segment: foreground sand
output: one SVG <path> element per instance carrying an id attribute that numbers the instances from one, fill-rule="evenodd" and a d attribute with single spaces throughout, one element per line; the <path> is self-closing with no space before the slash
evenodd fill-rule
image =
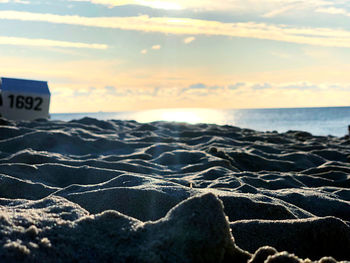
<path id="1" fill-rule="evenodd" d="M 140 124 L 133 121 L 103 121 L 86 118 L 69 122 L 52 121 L 14 122 L 0 119 L 0 262 L 243 262 L 306 262 L 315 261 L 326 262 L 350 260 L 350 138 L 317 137 L 305 132 L 292 131 L 282 134 L 271 132 L 264 133 L 235 127 L 200 124 L 194 125 L 161 122 L 148 124 Z"/>

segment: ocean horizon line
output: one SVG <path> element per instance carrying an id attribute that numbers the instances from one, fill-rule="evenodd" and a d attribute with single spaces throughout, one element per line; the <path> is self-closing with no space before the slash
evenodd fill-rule
<path id="1" fill-rule="evenodd" d="M 101 120 L 110 120 L 114 119 L 121 120 L 134 120 L 141 123 L 149 123 L 157 121 L 184 122 L 184 123 L 195 124 L 203 123 L 221 125 L 228 125 L 252 129 L 259 131 L 270 131 L 285 132 L 289 130 L 296 130 L 305 131 L 315 135 L 319 135 L 326 136 L 330 135 L 335 136 L 343 136 L 348 134 L 348 127 L 350 124 L 350 106 L 346 107 L 316 107 L 294 108 L 274 108 L 252 109 L 230 109 L 224 110 L 205 108 L 177 108 L 116 112 L 55 113 L 51 114 L 51 119 L 56 120 L 69 121 L 79 119 L 86 117 L 95 118 Z"/>
<path id="2" fill-rule="evenodd" d="M 218 110 L 224 110 L 222 111 L 231 110 L 262 110 L 293 109 L 317 109 L 338 108 L 350 108 L 350 105 L 346 106 L 315 106 L 293 107 L 275 107 L 253 108 L 224 108 L 202 107 L 184 107 L 158 108 L 142 109 L 136 110 L 138 109 L 132 110 L 127 110 L 105 111 L 101 110 L 97 111 L 88 111 L 66 112 L 51 112 L 50 115 L 53 114 L 85 114 L 106 113 L 123 113 L 136 112 L 145 111 L 160 110 L 164 110 L 191 109 L 197 109 Z"/>

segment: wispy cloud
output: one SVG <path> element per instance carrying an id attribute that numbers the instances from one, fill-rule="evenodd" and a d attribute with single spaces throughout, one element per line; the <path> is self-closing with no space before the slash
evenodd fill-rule
<path id="1" fill-rule="evenodd" d="M 201 83 L 196 83 L 184 88 L 180 89 L 178 93 L 180 95 L 184 95 L 184 94 L 188 95 L 201 96 L 206 96 L 216 93 L 225 89 L 225 87 L 217 85 L 208 85 Z"/>
<path id="2" fill-rule="evenodd" d="M 14 37 L 0 36 L 0 45 L 7 45 L 28 46 L 49 47 L 73 48 L 78 48 L 99 49 L 107 49 L 108 47 L 107 45 L 101 44 L 92 44 L 76 42 L 59 41 L 46 39 L 32 39 L 28 38 Z"/>
<path id="3" fill-rule="evenodd" d="M 105 86 L 104 89 L 102 89 L 99 93 L 101 94 L 98 94 L 98 91 L 96 95 L 104 95 L 113 96 L 122 97 L 134 95 L 132 90 L 128 89 L 119 89 L 119 90 L 114 86 Z"/>
<path id="4" fill-rule="evenodd" d="M 192 42 L 196 39 L 195 37 L 191 36 L 192 37 L 188 37 L 184 39 L 184 43 L 187 44 L 191 43 Z"/>
<path id="5" fill-rule="evenodd" d="M 125 5 L 139 5 L 159 9 L 171 9 L 175 10 L 184 9 L 207 10 L 218 10 L 243 11 L 252 10 L 252 5 L 254 9 L 266 13 L 270 10 L 283 10 L 287 6 L 291 6 L 301 8 L 320 6 L 324 6 L 332 4 L 332 2 L 324 0 L 297 0 L 299 1 L 291 0 L 252 0 L 248 1 L 244 0 L 221 0 L 218 4 L 218 0 L 178 0 L 174 1 L 168 0 L 164 1 L 160 0 L 118 0 L 120 1 L 112 0 L 69 0 L 72 1 L 89 2 L 96 4 L 106 5 L 111 7 Z"/>
<path id="6" fill-rule="evenodd" d="M 263 13 L 263 17 L 269 18 L 277 16 L 282 14 L 290 10 L 295 9 L 296 6 L 294 5 L 289 5 L 276 9 L 274 9 L 264 14 Z"/>
<path id="7" fill-rule="evenodd" d="M 170 10 L 176 10 L 183 9 L 182 0 L 178 1 L 172 1 L 152 0 L 117 0 L 119 1 L 113 0 L 70 0 L 68 1 L 77 2 L 90 2 L 94 4 L 106 5 L 107 6 L 111 7 L 127 5 L 136 5 L 147 6 L 152 8 Z"/>
<path id="8" fill-rule="evenodd" d="M 73 96 L 77 97 L 86 96 L 92 96 L 94 92 L 96 89 L 95 87 L 91 87 L 87 89 L 74 90 L 73 95 Z"/>
<path id="9" fill-rule="evenodd" d="M 346 9 L 334 7 L 325 7 L 321 8 L 317 8 L 316 11 L 316 12 L 329 14 L 334 15 L 343 15 L 350 16 L 350 11 L 349 13 Z"/>
<path id="10" fill-rule="evenodd" d="M 115 28 L 125 30 L 133 30 L 147 32 L 156 32 L 168 34 L 193 35 L 217 35 L 273 40 L 278 41 L 312 45 L 332 47 L 350 47 L 350 31 L 341 29 L 323 28 L 301 27 L 296 27 L 284 25 L 275 25 L 263 23 L 248 22 L 242 23 L 225 23 L 217 21 L 210 21 L 197 19 L 164 17 L 150 17 L 145 15 L 134 17 L 96 17 L 66 16 L 50 14 L 10 11 L 0 11 L 0 19 L 7 19 L 27 21 L 39 21 L 53 23 L 76 25 L 107 28 Z M 106 48 L 106 45 L 92 44 L 97 48 Z"/>
<path id="11" fill-rule="evenodd" d="M 0 0 L 0 3 L 11 3 L 11 2 L 23 4 L 30 4 L 30 2 L 29 1 L 21 0 Z"/>
<path id="12" fill-rule="evenodd" d="M 12 2 L 23 4 L 30 4 L 30 1 L 22 0 L 15 0 Z"/>
<path id="13" fill-rule="evenodd" d="M 228 84 L 228 89 L 231 90 L 236 90 L 240 88 L 245 86 L 247 84 L 243 82 L 237 82 L 237 83 L 229 85 Z"/>
<path id="14" fill-rule="evenodd" d="M 151 47 L 153 50 L 157 50 L 161 49 L 161 46 L 160 45 L 154 45 Z"/>
<path id="15" fill-rule="evenodd" d="M 321 88 L 318 85 L 310 83 L 304 82 L 300 83 L 297 83 L 291 84 L 284 86 L 281 87 L 281 89 L 299 90 L 318 90 Z"/>
<path id="16" fill-rule="evenodd" d="M 331 1 L 323 0 L 302 0 L 298 1 L 290 0 L 276 0 L 270 1 L 266 0 L 262 0 L 258 5 L 258 9 L 262 11 L 264 10 L 262 17 L 269 18 L 281 15 L 290 11 L 299 11 L 297 12 L 305 11 L 311 14 L 317 9 L 324 9 L 326 10 L 339 9 L 335 7 L 338 4 L 342 4 L 342 0 L 335 0 Z"/>
<path id="17" fill-rule="evenodd" d="M 334 105 L 348 105 L 348 99 L 350 92 L 349 85 L 329 84 L 318 85 L 310 83 L 287 83 L 279 85 L 269 84 L 271 87 L 263 91 L 249 88 L 237 90 L 231 90 L 227 88 L 209 90 L 210 85 L 204 84 L 202 89 L 198 84 L 198 89 L 189 89 L 184 93 L 178 92 L 182 90 L 179 86 L 175 91 L 168 89 L 151 88 L 147 89 L 135 88 L 116 88 L 113 86 L 108 86 L 97 89 L 86 89 L 82 88 L 74 91 L 70 96 L 58 94 L 59 100 L 55 101 L 64 104 L 65 111 L 81 111 L 80 106 L 83 102 L 91 107 L 92 110 L 105 109 L 105 111 L 116 111 L 115 105 L 118 105 L 118 109 L 133 110 L 135 106 L 149 108 L 149 102 L 153 107 L 158 108 L 173 106 L 174 107 L 203 107 L 203 102 L 205 107 L 226 108 L 249 108 L 282 107 L 325 106 Z M 79 108 L 77 105 L 75 96 L 79 96 Z M 93 96 L 93 104 L 88 104 Z M 265 85 L 256 83 L 252 85 Z M 310 102 L 310 97 L 314 98 Z M 336 88 L 337 92 L 333 92 Z"/>
<path id="18" fill-rule="evenodd" d="M 161 45 L 154 45 L 149 48 L 152 50 L 157 50 L 161 49 Z M 139 52 L 142 54 L 147 54 L 148 53 L 148 49 L 144 49 Z"/>
<path id="19" fill-rule="evenodd" d="M 271 84 L 267 83 L 262 83 L 264 84 L 256 84 L 251 87 L 253 90 L 261 90 L 268 89 L 272 88 Z"/>

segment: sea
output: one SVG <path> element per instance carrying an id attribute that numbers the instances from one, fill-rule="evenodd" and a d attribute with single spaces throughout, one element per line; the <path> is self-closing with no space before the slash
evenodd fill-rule
<path id="1" fill-rule="evenodd" d="M 206 123 L 222 125 L 229 125 L 252 129 L 260 131 L 276 131 L 281 133 L 290 130 L 306 131 L 314 135 L 327 136 L 334 136 L 341 137 L 349 134 L 348 127 L 350 124 L 350 107 L 317 107 L 313 108 L 280 108 L 258 109 L 227 109 L 223 110 L 219 109 L 198 108 L 161 109 L 137 111 L 119 112 L 102 112 L 80 113 L 51 113 L 51 120 L 69 121 L 86 117 L 96 118 L 102 120 L 134 120 L 141 123 L 145 123 L 157 121 L 161 121 L 182 122 L 194 124 L 201 123 Z"/>

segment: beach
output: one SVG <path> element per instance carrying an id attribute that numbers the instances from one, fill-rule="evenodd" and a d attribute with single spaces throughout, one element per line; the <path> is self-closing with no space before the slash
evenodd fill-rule
<path id="1" fill-rule="evenodd" d="M 164 122 L 141 123 L 124 120 L 100 120 L 88 117 L 72 121 L 44 120 L 16 122 L 0 118 L 0 262 L 243 262 L 320 262 L 350 261 L 350 137 L 315 136 L 305 131 L 265 132 L 225 125 Z"/>

